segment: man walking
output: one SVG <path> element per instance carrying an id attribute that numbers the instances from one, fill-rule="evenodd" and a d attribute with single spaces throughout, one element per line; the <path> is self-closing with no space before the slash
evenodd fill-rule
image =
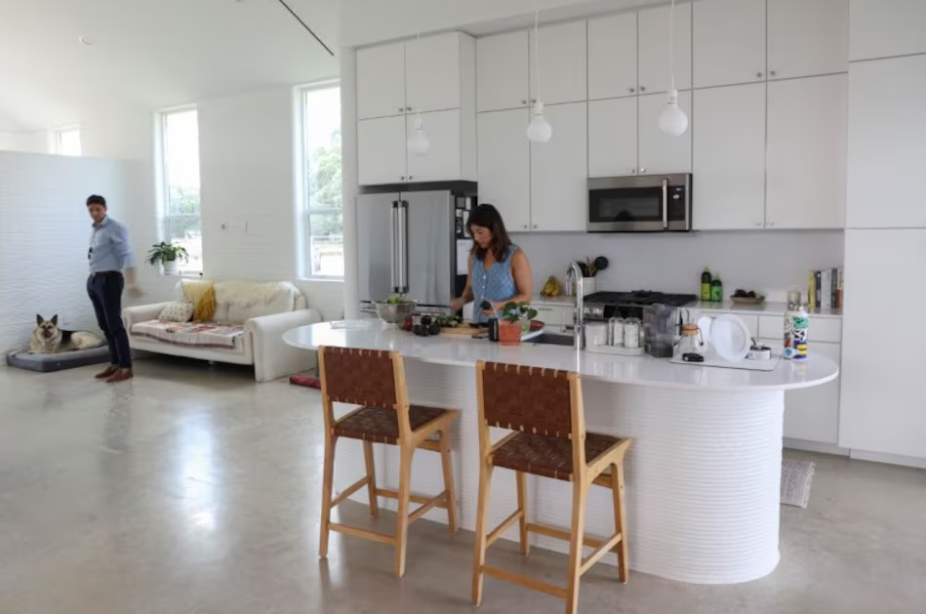
<path id="1" fill-rule="evenodd" d="M 135 285 L 135 273 L 132 252 L 126 227 L 108 216 L 105 197 L 92 194 L 87 200 L 88 211 L 93 221 L 93 229 L 88 255 L 90 272 L 87 284 L 87 290 L 95 311 L 98 323 L 107 340 L 111 357 L 111 364 L 95 377 L 111 384 L 133 378 L 132 362 L 127 332 L 122 321 L 122 293 L 127 282 L 129 293 L 140 293 Z"/>

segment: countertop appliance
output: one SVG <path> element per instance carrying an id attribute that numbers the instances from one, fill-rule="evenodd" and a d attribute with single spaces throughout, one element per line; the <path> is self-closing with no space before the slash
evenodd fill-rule
<path id="1" fill-rule="evenodd" d="M 668 175 L 636 176 L 588 179 L 588 207 L 587 228 L 588 232 L 681 232 L 690 231 L 692 227 L 692 174 L 672 174 Z"/>
<path id="2" fill-rule="evenodd" d="M 627 318 L 632 317 L 644 320 L 644 308 L 650 306 L 659 304 L 674 307 L 683 307 L 697 300 L 697 296 L 693 294 L 672 294 L 643 290 L 628 292 L 597 292 L 584 297 L 584 318 L 588 321 L 602 320 L 606 321 L 613 317 Z"/>
<path id="3" fill-rule="evenodd" d="M 374 311 L 371 302 L 384 300 L 392 294 L 402 294 L 430 311 L 449 310 L 453 298 L 460 295 L 465 288 L 469 251 L 472 243 L 465 230 L 466 218 L 476 203 L 476 184 L 471 182 L 454 182 L 450 184 L 425 184 L 421 186 L 381 186 L 366 191 L 357 197 L 358 211 L 358 295 L 363 313 Z"/>

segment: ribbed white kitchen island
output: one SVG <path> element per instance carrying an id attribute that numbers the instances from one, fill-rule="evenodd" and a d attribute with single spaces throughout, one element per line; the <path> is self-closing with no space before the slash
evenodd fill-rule
<path id="1" fill-rule="evenodd" d="M 463 418 L 454 427 L 454 460 L 462 527 L 474 530 L 479 476 L 475 363 L 482 360 L 580 372 L 588 430 L 635 438 L 626 463 L 628 530 L 631 569 L 674 580 L 708 584 L 728 584 L 755 580 L 769 574 L 779 562 L 779 502 L 785 391 L 819 385 L 837 378 L 838 366 L 826 357 L 811 355 L 805 362 L 781 362 L 773 372 L 762 372 L 674 364 L 647 356 L 627 357 L 595 354 L 559 346 L 525 343 L 517 347 L 453 336 L 419 337 L 373 320 L 308 325 L 285 333 L 287 344 L 311 351 L 323 346 L 394 351 L 404 356 L 411 403 L 461 409 Z M 571 484 L 530 477 L 529 488 L 531 521 L 570 527 Z M 514 472 L 498 471 L 492 483 L 490 527 L 499 524 L 517 507 Z M 338 443 L 335 477 L 338 487 L 346 487 L 365 473 L 361 442 L 344 440 Z M 424 451 L 415 455 L 412 477 L 412 492 L 437 493 L 443 489 L 439 456 Z M 608 489 L 591 489 L 585 532 L 604 536 L 613 533 L 612 499 Z M 398 486 L 399 454 L 389 446 L 376 446 L 377 481 L 392 489 Z M 568 544 L 533 534 L 534 544 L 562 552 Z M 446 524 L 446 512 L 434 509 L 426 517 Z M 517 525 L 505 537 L 517 540 Z M 365 489 L 353 498 L 366 503 Z"/>

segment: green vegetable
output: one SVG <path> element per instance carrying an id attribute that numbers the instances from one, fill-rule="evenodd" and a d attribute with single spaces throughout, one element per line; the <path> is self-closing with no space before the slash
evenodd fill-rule
<path id="1" fill-rule="evenodd" d="M 404 296 L 400 294 L 393 294 L 389 296 L 386 302 L 392 305 L 396 305 L 400 304 L 404 302 Z"/>

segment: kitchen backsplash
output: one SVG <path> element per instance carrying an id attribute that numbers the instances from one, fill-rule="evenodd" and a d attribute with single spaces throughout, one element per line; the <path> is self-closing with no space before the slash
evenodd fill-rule
<path id="1" fill-rule="evenodd" d="M 512 234 L 512 240 L 524 249 L 532 265 L 535 291 L 539 291 L 550 274 L 564 280 L 569 261 L 605 255 L 610 261 L 610 267 L 597 275 L 597 289 L 616 290 L 648 289 L 661 291 L 698 294 L 701 274 L 706 265 L 721 276 L 726 297 L 737 288 L 758 291 L 775 300 L 790 288 L 799 288 L 806 293 L 809 270 L 844 266 L 844 231 L 745 231 L 741 232 L 696 232 L 684 234 L 596 234 L 572 233 Z"/>

